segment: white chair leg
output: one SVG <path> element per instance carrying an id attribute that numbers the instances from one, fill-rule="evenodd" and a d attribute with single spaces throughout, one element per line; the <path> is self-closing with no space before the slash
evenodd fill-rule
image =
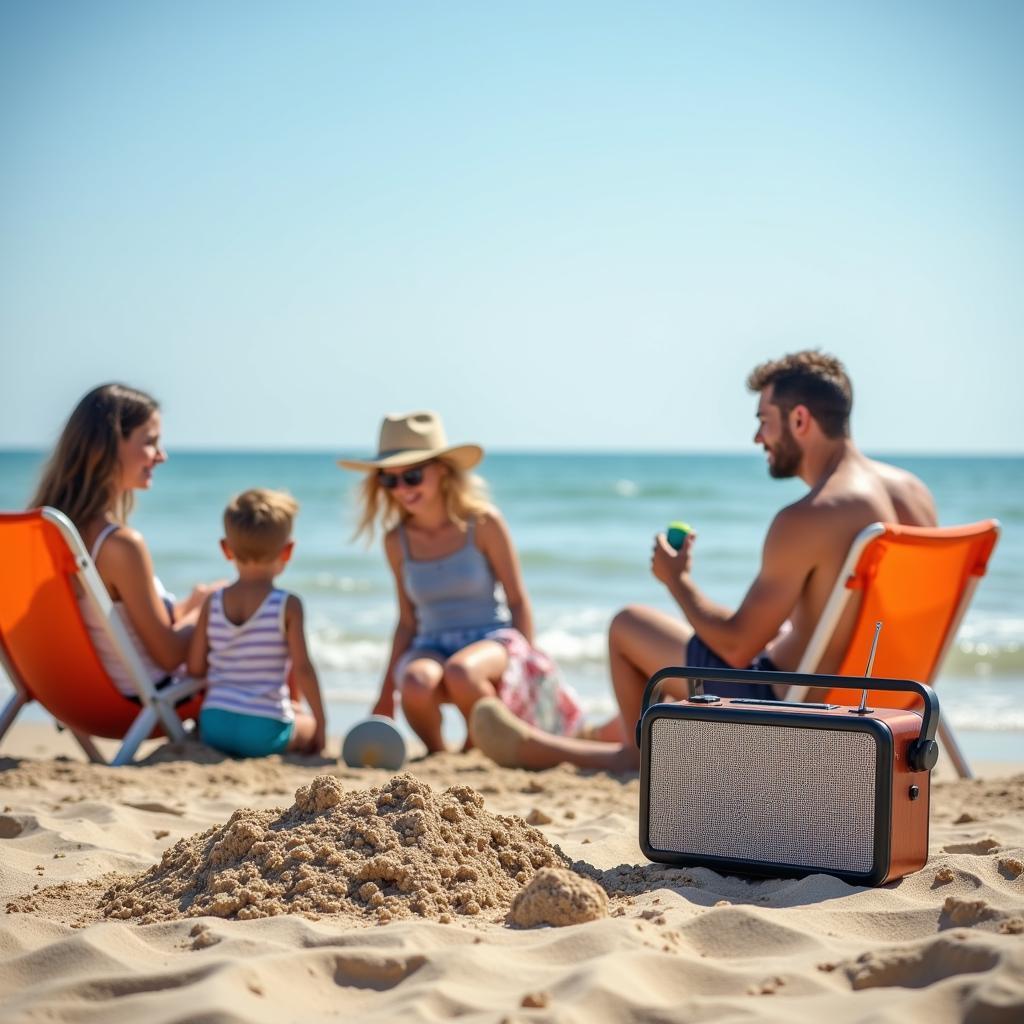
<path id="1" fill-rule="evenodd" d="M 136 718 L 127 732 L 115 757 L 111 762 L 111 766 L 120 766 L 131 763 L 138 748 L 153 730 L 157 722 L 157 713 L 153 707 L 144 707 Z"/>
<path id="2" fill-rule="evenodd" d="M 940 718 L 938 729 L 938 735 L 940 742 L 961 778 L 975 778 L 966 757 L 956 739 L 951 727 L 946 720 Z"/>
<path id="3" fill-rule="evenodd" d="M 178 743 L 186 741 L 188 735 L 177 712 L 176 705 L 185 699 L 205 690 L 205 680 L 186 678 L 168 688 L 151 695 L 149 702 L 156 714 L 158 720 L 169 740 Z"/>
<path id="4" fill-rule="evenodd" d="M 13 723 L 20 710 L 31 698 L 25 692 L 16 687 L 14 694 L 5 705 L 0 715 L 0 738 L 1 740 Z"/>
<path id="5" fill-rule="evenodd" d="M 185 741 L 186 735 L 183 724 L 177 714 L 174 705 L 161 698 L 154 703 L 153 709 L 169 740 L 180 743 Z"/>

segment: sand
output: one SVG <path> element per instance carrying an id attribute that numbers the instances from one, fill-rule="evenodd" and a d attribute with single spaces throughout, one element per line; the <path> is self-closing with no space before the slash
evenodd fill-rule
<path id="1" fill-rule="evenodd" d="M 565 867 L 566 858 L 522 818 L 492 815 L 483 808 L 483 798 L 469 786 L 452 786 L 440 793 L 406 772 L 373 789 L 347 790 L 335 776 L 319 775 L 296 791 L 294 804 L 282 811 L 236 810 L 226 824 L 178 841 L 164 853 L 159 864 L 145 872 L 118 876 L 99 900 L 94 918 L 133 919 L 142 923 L 205 916 L 241 921 L 297 913 L 314 919 L 331 914 L 384 923 L 413 915 L 449 924 L 455 916 L 486 915 L 500 921 L 523 886 L 530 882 L 538 868 Z M 28 897 L 26 911 L 35 909 Z"/>
<path id="2" fill-rule="evenodd" d="M 0 759 L 0 905 L 10 908 L 0 921 L 0 1021 L 441 1021 L 822 1021 L 1024 1021 L 1024 774 L 994 775 L 967 782 L 936 778 L 929 863 L 922 871 L 879 889 L 854 888 L 828 876 L 754 880 L 646 863 L 636 842 L 637 779 L 560 768 L 537 773 L 497 767 L 477 753 L 443 755 L 406 765 L 407 775 L 347 768 L 327 759 L 233 762 L 202 748 L 160 749 L 143 766 L 117 769 L 86 765 L 51 727 L 20 723 L 5 740 Z M 239 894 L 263 886 L 271 898 L 253 901 Z M 246 920 L 246 906 L 275 910 Z"/>

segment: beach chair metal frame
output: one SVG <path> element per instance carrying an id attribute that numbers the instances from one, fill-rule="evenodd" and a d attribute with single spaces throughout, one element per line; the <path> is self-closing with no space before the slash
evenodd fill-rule
<path id="1" fill-rule="evenodd" d="M 856 536 L 797 669 L 800 674 L 816 672 L 829 643 L 855 591 L 853 584 L 867 575 L 864 570 L 873 545 L 887 535 L 905 534 L 919 539 L 940 541 L 947 539 L 990 536 L 992 540 L 977 563 L 970 567 L 945 631 L 939 651 L 928 677 L 915 680 L 931 686 L 938 675 L 961 624 L 1000 533 L 1000 523 L 993 519 L 966 526 L 923 528 L 876 522 L 866 527 Z M 949 723 L 945 718 L 939 718 L 938 738 L 961 778 L 973 778 L 973 773 Z M 800 701 L 806 700 L 810 687 L 793 685 L 787 692 L 786 699 Z"/>
<path id="2" fill-rule="evenodd" d="M 40 518 L 56 530 L 74 561 L 74 576 L 85 598 L 94 608 L 113 649 L 123 662 L 136 688 L 141 707 L 122 738 L 120 747 L 110 763 L 115 766 L 131 763 L 141 743 L 158 727 L 173 741 L 183 741 L 187 735 L 176 709 L 177 705 L 201 692 L 205 685 L 204 680 L 184 679 L 158 690 L 151 680 L 74 524 L 58 509 L 46 507 L 23 513 L 0 513 L 0 526 L 4 521 Z M 0 624 L 0 660 L 16 691 L 0 713 L 0 741 L 6 733 L 23 707 L 36 698 L 30 680 L 23 679 Z M 76 728 L 73 722 L 62 722 L 73 734 L 91 762 L 106 763 L 88 732 Z M 134 704 L 118 691 L 111 679 L 106 678 L 111 690 L 128 704 Z"/>

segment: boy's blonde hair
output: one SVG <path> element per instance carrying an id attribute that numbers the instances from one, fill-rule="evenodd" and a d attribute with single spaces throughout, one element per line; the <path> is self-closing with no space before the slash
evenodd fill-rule
<path id="1" fill-rule="evenodd" d="M 448 471 L 442 476 L 440 485 L 449 518 L 462 528 L 470 518 L 486 516 L 491 510 L 486 484 L 479 476 L 457 467 L 442 457 L 436 457 L 433 461 L 443 464 Z M 390 491 L 380 486 L 377 471 L 367 472 L 359 490 L 359 519 L 354 537 L 366 536 L 367 542 L 371 542 L 378 522 L 384 533 L 406 520 L 409 516 Z M 395 472 L 401 472 L 402 467 L 398 467 Z"/>
<path id="2" fill-rule="evenodd" d="M 227 543 L 238 562 L 266 562 L 275 559 L 290 539 L 294 520 L 299 508 L 298 503 L 288 493 L 255 487 L 235 496 L 224 511 L 224 527 Z"/>

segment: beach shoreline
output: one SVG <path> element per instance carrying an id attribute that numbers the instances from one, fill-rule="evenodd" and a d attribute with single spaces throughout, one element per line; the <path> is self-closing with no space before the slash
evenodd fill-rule
<path id="1" fill-rule="evenodd" d="M 293 1020 L 338 1016 L 361 1020 L 594 1021 L 693 1019 L 811 1020 L 1010 1020 L 1024 1012 L 1024 775 L 1014 763 L 977 763 L 978 780 L 959 781 L 941 764 L 934 781 L 930 858 L 924 870 L 878 889 L 854 888 L 823 874 L 792 880 L 730 878 L 702 868 L 674 872 L 644 860 L 637 842 L 638 779 L 560 768 L 538 773 L 498 768 L 478 753 L 441 755 L 411 762 L 406 769 L 438 794 L 450 786 L 472 786 L 491 814 L 517 815 L 531 822 L 578 867 L 601 878 L 609 891 L 609 917 L 566 927 L 511 929 L 499 911 L 451 921 L 404 919 L 381 925 L 340 915 L 283 915 L 251 922 L 206 916 L 146 924 L 82 917 L 111 876 L 144 872 L 175 842 L 227 821 L 236 809 L 286 807 L 317 774 L 331 775 L 346 792 L 383 786 L 386 772 L 349 769 L 330 758 L 236 761 L 211 755 L 183 761 L 156 740 L 142 750 L 146 764 L 116 769 L 86 764 L 72 737 L 40 722 L 18 722 L 0 747 L 0 893 L 9 909 L 0 922 L 0 1020 Z"/>

